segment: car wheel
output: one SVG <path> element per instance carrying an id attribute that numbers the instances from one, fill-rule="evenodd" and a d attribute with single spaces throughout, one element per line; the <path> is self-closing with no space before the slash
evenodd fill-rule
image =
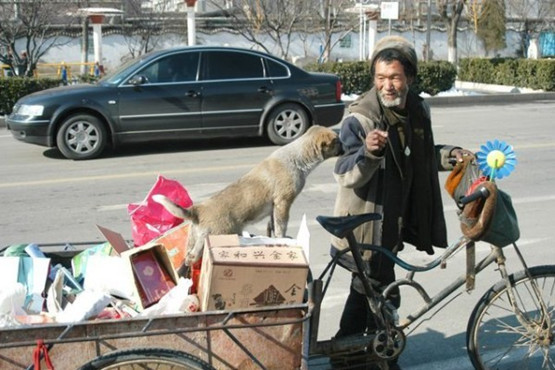
<path id="1" fill-rule="evenodd" d="M 267 124 L 267 135 L 271 142 L 277 145 L 285 145 L 295 140 L 305 133 L 308 128 L 309 124 L 308 116 L 304 109 L 299 105 L 295 104 L 284 104 L 275 108 L 268 117 Z"/>
<path id="2" fill-rule="evenodd" d="M 91 159 L 99 156 L 103 151 L 106 145 L 107 139 L 107 133 L 103 122 L 94 116 L 86 114 L 77 114 L 69 117 L 63 122 L 57 134 L 57 144 L 58 148 L 66 158 L 77 160 Z"/>

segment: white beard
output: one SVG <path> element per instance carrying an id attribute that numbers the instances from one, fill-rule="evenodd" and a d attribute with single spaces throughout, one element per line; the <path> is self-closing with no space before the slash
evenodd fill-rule
<path id="1" fill-rule="evenodd" d="M 397 107 L 402 104 L 402 98 L 399 96 L 396 98 L 392 100 L 386 100 L 380 93 L 379 96 L 381 103 L 384 107 L 390 108 Z"/>
<path id="2" fill-rule="evenodd" d="M 387 108 L 391 108 L 398 107 L 402 105 L 404 106 L 408 92 L 408 85 L 404 90 L 400 91 L 399 91 L 398 95 L 395 99 L 391 100 L 387 100 L 382 94 L 381 92 L 378 92 L 378 94 L 380 101 L 383 106 Z"/>

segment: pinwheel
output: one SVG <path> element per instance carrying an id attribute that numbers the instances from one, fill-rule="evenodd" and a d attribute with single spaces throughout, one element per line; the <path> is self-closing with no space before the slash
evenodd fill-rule
<path id="1" fill-rule="evenodd" d="M 490 181 L 508 176 L 514 169 L 517 162 L 513 147 L 505 142 L 496 139 L 492 141 L 488 141 L 485 145 L 482 145 L 480 149 L 476 154 L 479 167 L 483 174 L 488 177 Z"/>

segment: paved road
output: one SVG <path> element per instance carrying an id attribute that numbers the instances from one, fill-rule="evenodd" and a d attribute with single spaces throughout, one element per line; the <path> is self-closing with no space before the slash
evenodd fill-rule
<path id="1" fill-rule="evenodd" d="M 95 225 L 107 226 L 130 237 L 130 224 L 126 209 L 128 203 L 141 201 L 159 174 L 176 179 L 186 186 L 195 201 L 201 200 L 241 175 L 276 148 L 258 140 L 253 143 L 247 140 L 183 143 L 161 145 L 147 144 L 124 148 L 101 159 L 81 162 L 65 160 L 54 150 L 15 142 L 5 129 L 0 128 L 0 198 L 2 205 L 0 216 L 0 246 L 14 243 L 97 240 L 102 238 Z M 487 140 L 498 138 L 513 144 L 519 160 L 515 173 L 500 182 L 500 186 L 512 195 L 519 218 L 522 235 L 520 243 L 531 265 L 555 262 L 554 237 L 552 221 L 555 208 L 554 175 L 552 162 L 555 158 L 554 99 L 506 104 L 435 105 L 432 110 L 436 143 L 455 143 L 476 150 Z M 463 292 L 455 302 L 411 330 L 406 350 L 400 361 L 403 369 L 471 369 L 465 351 L 466 322 L 472 308 L 486 288 L 499 279 L 496 271 L 488 271 L 479 276 L 476 291 L 470 295 Z M 316 215 L 332 213 L 336 185 L 331 175 L 334 161 L 329 159 L 312 173 L 304 191 L 295 203 L 292 213 L 289 235 L 296 235 L 302 214 L 306 214 L 311 235 L 311 266 L 317 276 L 328 260 L 328 235 L 314 222 Z M 336 330 L 348 283 L 348 275 L 339 270 L 325 299 L 320 329 L 320 339 L 329 338 Z M 438 291 L 444 281 L 461 274 L 464 259 L 461 255 L 450 260 L 447 269 L 423 276 L 422 283 L 432 291 Z M 454 205 L 445 197 L 445 204 L 450 240 L 454 240 L 459 231 Z M 401 255 L 412 263 L 425 263 L 432 258 L 408 249 Z M 403 292 L 403 315 L 420 301 L 410 292 Z M 264 227 L 259 223 L 248 230 L 253 233 L 263 233 Z M 479 252 L 483 253 L 488 246 L 479 246 Z"/>

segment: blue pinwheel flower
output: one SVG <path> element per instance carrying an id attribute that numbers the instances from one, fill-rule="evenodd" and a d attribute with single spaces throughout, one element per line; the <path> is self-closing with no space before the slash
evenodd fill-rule
<path id="1" fill-rule="evenodd" d="M 482 145 L 476 155 L 478 164 L 480 169 L 490 180 L 494 180 L 495 178 L 500 179 L 509 175 L 514 169 L 517 162 L 513 147 L 505 142 L 495 139 L 494 141 L 489 141 L 484 145 Z"/>

